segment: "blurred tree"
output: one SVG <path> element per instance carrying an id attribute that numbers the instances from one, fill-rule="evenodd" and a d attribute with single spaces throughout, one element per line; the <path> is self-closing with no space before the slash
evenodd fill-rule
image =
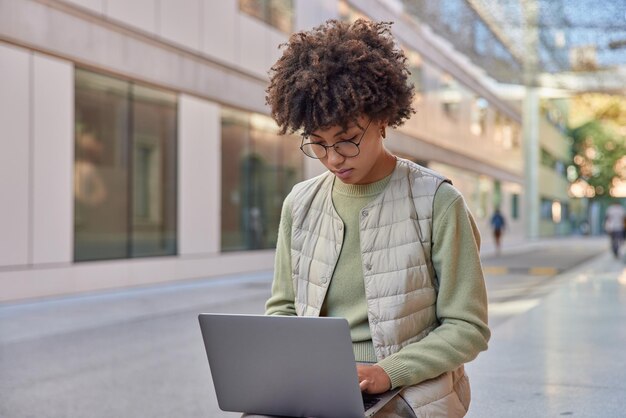
<path id="1" fill-rule="evenodd" d="M 593 193 L 586 196 L 601 199 L 611 197 L 609 193 L 612 187 L 617 187 L 620 181 L 626 181 L 626 97 L 603 94 L 594 94 L 590 93 L 575 97 L 572 101 L 570 124 L 576 126 L 570 129 L 569 135 L 573 138 L 572 157 L 573 166 L 577 177 L 571 180 L 583 180 L 594 189 Z"/>

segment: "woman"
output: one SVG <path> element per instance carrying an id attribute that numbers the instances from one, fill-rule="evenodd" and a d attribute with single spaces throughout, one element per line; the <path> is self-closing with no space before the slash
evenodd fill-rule
<path id="1" fill-rule="evenodd" d="M 478 251 L 480 240 L 476 226 L 459 192 L 441 175 L 392 154 L 383 143 L 387 128 L 399 126 L 412 115 L 413 86 L 409 83 L 405 57 L 390 34 L 390 24 L 358 20 L 352 24 L 332 20 L 310 31 L 293 34 L 270 74 L 267 101 L 281 132 L 303 132 L 301 149 L 308 157 L 317 159 L 329 170 L 322 175 L 296 185 L 283 204 L 272 293 L 266 305 L 267 315 L 338 316 L 349 321 L 361 390 L 372 395 L 402 386 L 403 390 L 376 417 L 440 416 L 460 417 L 466 414 L 470 400 L 469 382 L 462 366 L 486 348 L 490 333 L 487 324 L 487 299 Z"/>

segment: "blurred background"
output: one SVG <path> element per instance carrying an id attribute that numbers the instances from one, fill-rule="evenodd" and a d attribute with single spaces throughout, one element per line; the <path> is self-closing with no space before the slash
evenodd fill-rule
<path id="1" fill-rule="evenodd" d="M 463 194 L 481 229 L 487 274 L 535 266 L 549 277 L 609 248 L 603 227 L 605 208 L 614 201 L 626 203 L 626 1 L 539 0 L 0 0 L 0 356 L 0 416 L 221 416 L 215 404 L 194 316 L 203 309 L 260 312 L 269 290 L 281 203 L 294 184 L 322 172 L 321 164 L 302 155 L 297 135 L 280 136 L 264 102 L 269 69 L 281 54 L 279 47 L 293 32 L 311 28 L 329 19 L 353 20 L 361 17 L 394 22 L 392 29 L 409 62 L 417 112 L 405 125 L 388 134 L 387 145 L 394 153 L 445 174 Z M 533 248 L 533 256 L 496 262 L 490 221 L 497 208 L 507 221 L 502 248 Z M 167 393 L 183 386 L 187 394 L 173 403 Z M 113 397 L 107 407 L 101 402 L 104 392 Z M 114 365 L 126 358 L 122 371 Z M 156 316 L 166 322 L 148 321 Z"/>
<path id="2" fill-rule="evenodd" d="M 330 18 L 352 20 L 361 17 L 395 22 L 393 30 L 409 61 L 417 115 L 390 136 L 387 145 L 393 152 L 448 175 L 466 199 L 481 228 L 486 247 L 490 245 L 489 220 L 495 208 L 500 208 L 508 224 L 507 242 L 575 234 L 602 234 L 603 211 L 611 197 L 626 198 L 626 4 L 623 0 L 596 7 L 593 1 L 418 1 L 184 0 L 84 0 L 50 1 L 4 0 L 0 2 L 1 133 L 0 153 L 2 209 L 0 220 L 0 300 L 6 301 L 232 273 L 271 269 L 281 203 L 294 184 L 320 172 L 322 165 L 301 155 L 298 137 L 280 137 L 264 103 L 267 74 L 291 32 L 310 28 Z"/>

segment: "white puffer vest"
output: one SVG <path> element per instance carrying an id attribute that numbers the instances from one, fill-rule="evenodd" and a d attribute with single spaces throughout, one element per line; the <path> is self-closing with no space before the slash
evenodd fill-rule
<path id="1" fill-rule="evenodd" d="M 407 345 L 420 340 L 439 324 L 436 314 L 437 280 L 431 261 L 432 215 L 434 195 L 445 178 L 408 160 L 399 159 L 388 185 L 382 193 L 362 210 L 360 216 L 360 239 L 363 272 L 370 330 L 376 356 L 379 361 Z M 343 244 L 343 223 L 332 203 L 333 174 L 328 172 L 295 186 L 293 191 L 291 259 L 296 312 L 301 316 L 319 316 L 320 311 Z M 419 417 L 463 417 L 469 407 L 470 395 L 469 382 L 462 366 L 455 370 L 403 390 L 401 394 Z"/>

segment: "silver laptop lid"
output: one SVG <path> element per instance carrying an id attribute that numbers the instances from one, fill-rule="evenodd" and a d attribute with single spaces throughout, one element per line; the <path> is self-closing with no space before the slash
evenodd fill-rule
<path id="1" fill-rule="evenodd" d="M 324 318 L 248 315 L 200 314 L 199 320 L 219 406 L 223 411 L 230 411 L 298 417 L 324 417 L 363 418 L 364 412 L 347 320 L 340 318 Z"/>

